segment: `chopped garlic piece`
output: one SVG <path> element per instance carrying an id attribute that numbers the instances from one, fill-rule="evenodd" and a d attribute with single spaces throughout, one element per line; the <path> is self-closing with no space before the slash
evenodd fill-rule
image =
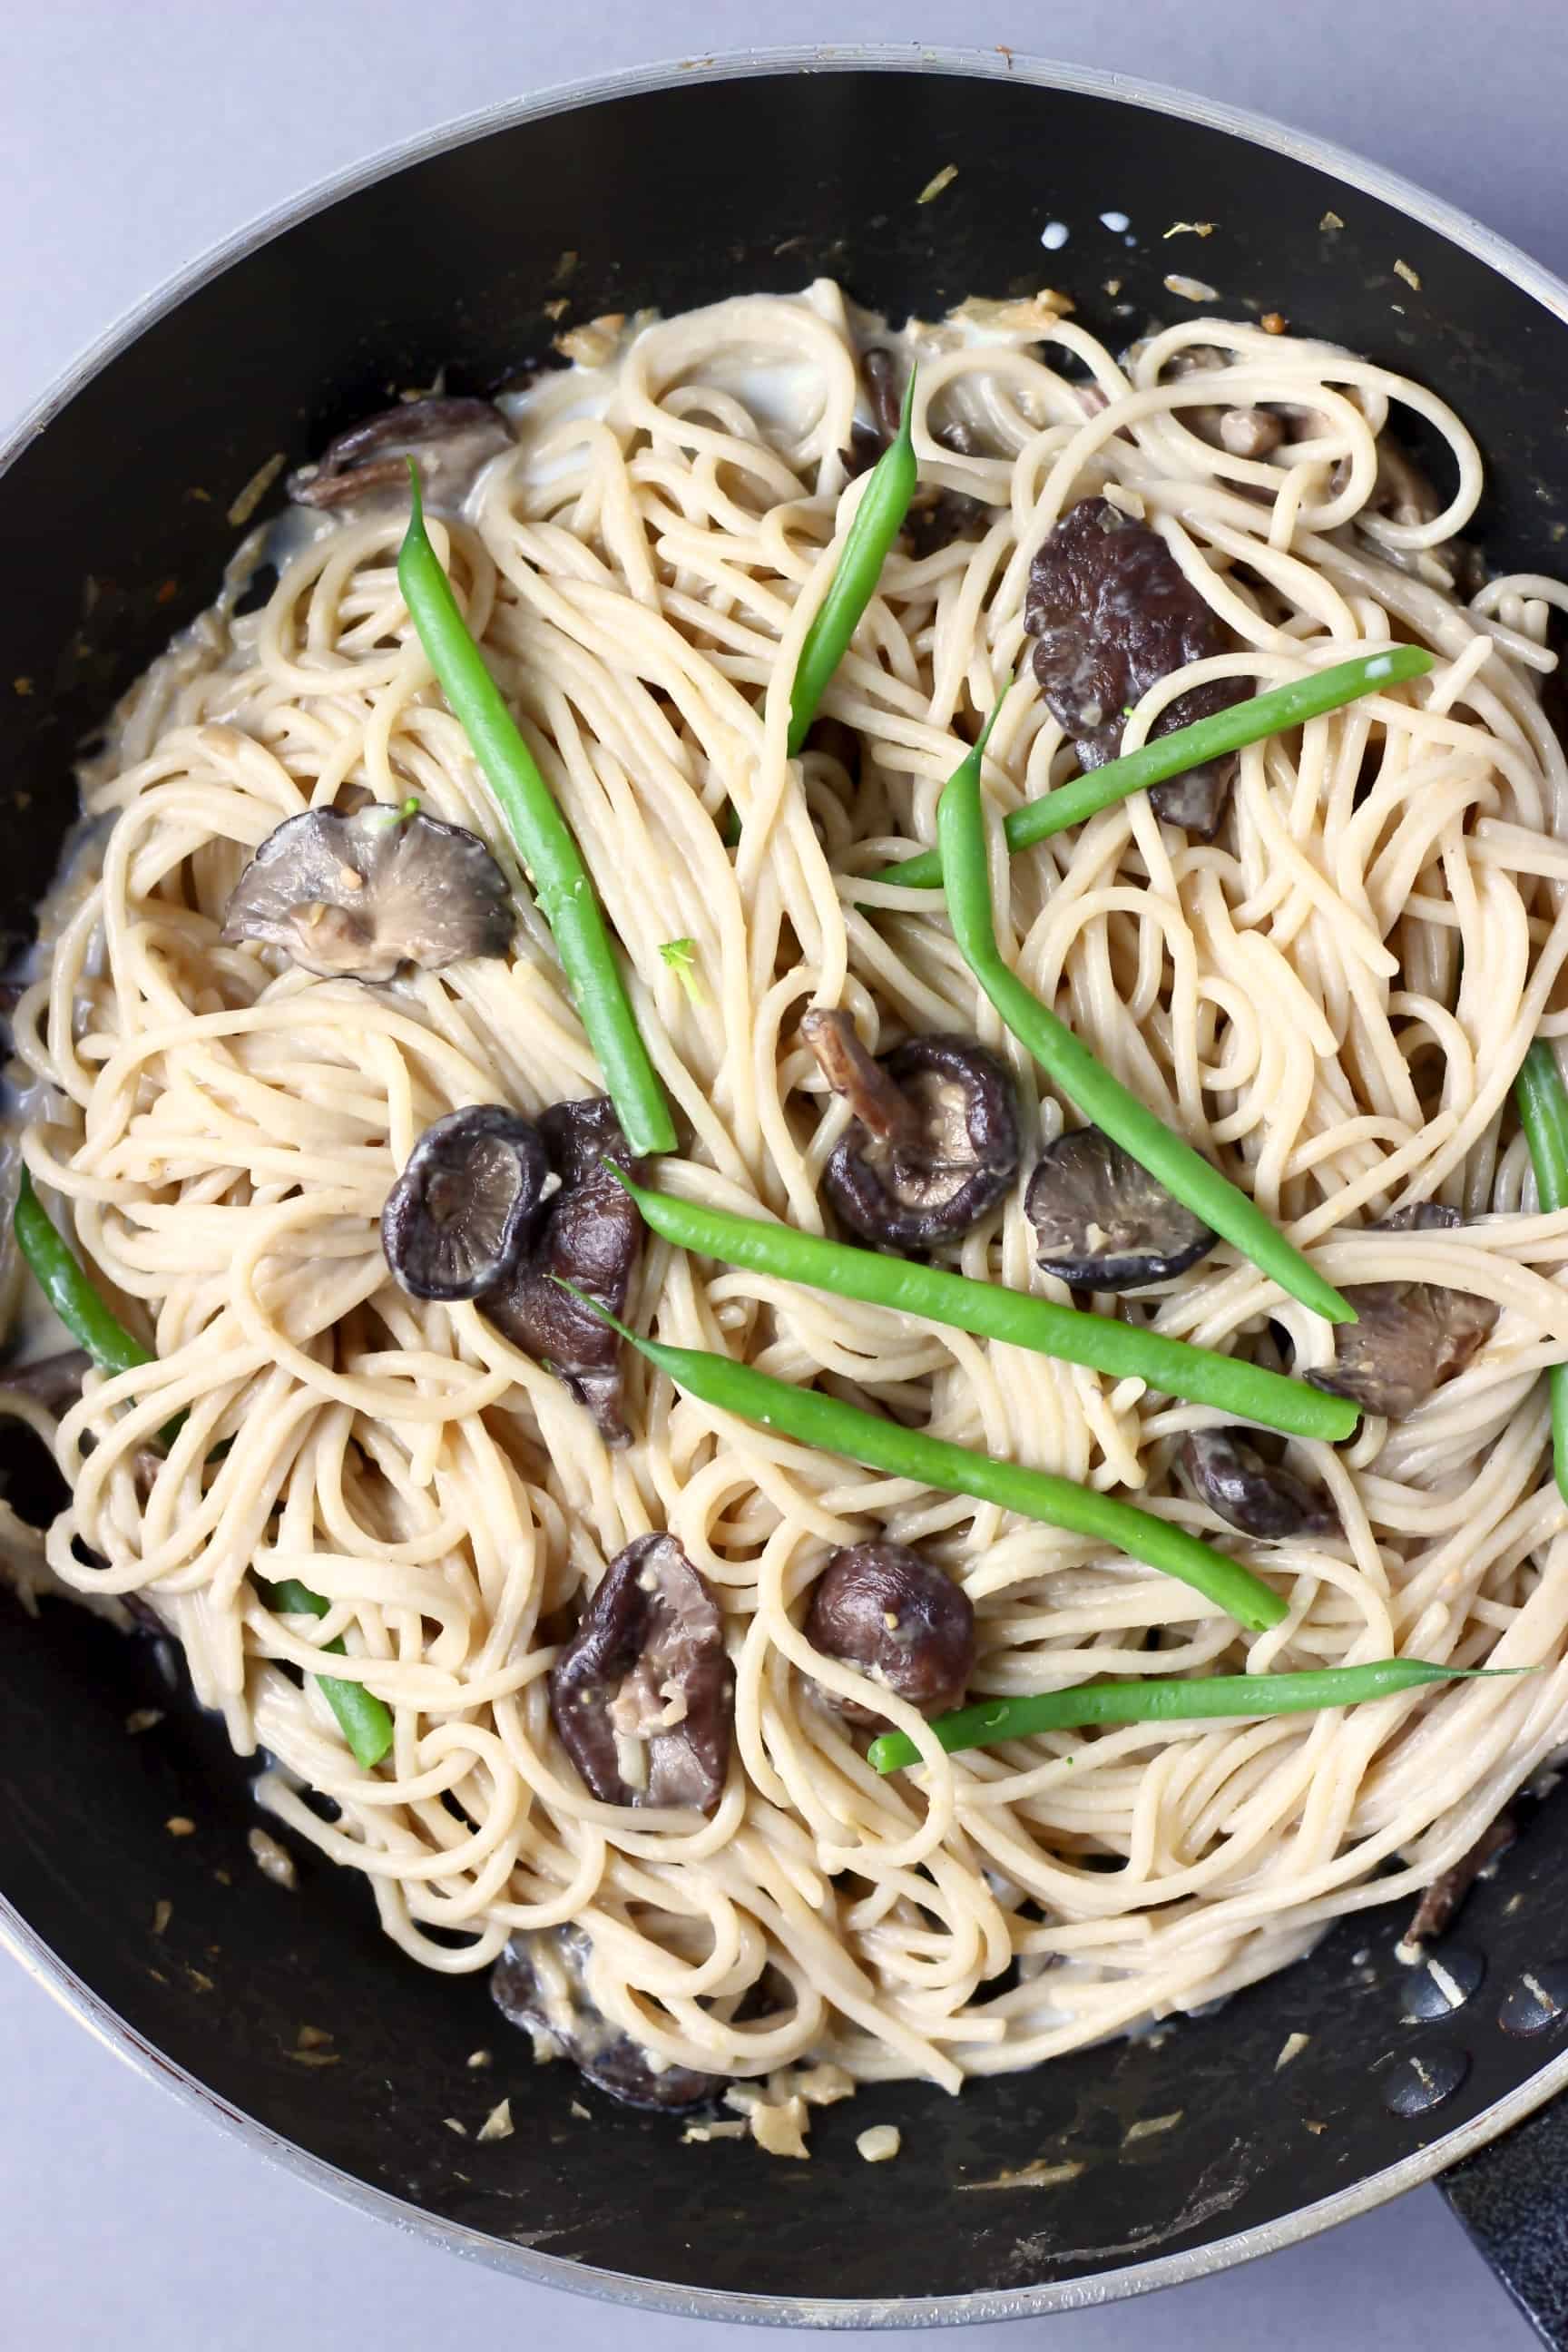
<path id="1" fill-rule="evenodd" d="M 767 2153 L 783 2158 L 808 2160 L 805 2134 L 809 2116 L 804 2101 L 798 2096 L 793 2096 L 779 2104 L 759 2103 L 751 2113 L 750 2122 L 752 2137 Z"/>
<path id="2" fill-rule="evenodd" d="M 297 1887 L 298 1882 L 295 1863 L 290 1853 L 263 1828 L 254 1826 L 248 1833 L 247 1843 L 250 1853 L 264 1875 L 279 1886 L 291 1891 Z"/>
<path id="3" fill-rule="evenodd" d="M 1122 2145 L 1129 2146 L 1147 2137 L 1166 2132 L 1179 2124 L 1183 2119 L 1184 2110 L 1177 2110 L 1162 2116 L 1137 2120 L 1127 2129 Z"/>
<path id="4" fill-rule="evenodd" d="M 503 2139 L 512 2136 L 514 2128 L 509 2097 L 501 2100 L 488 2114 L 477 2135 L 478 2140 L 482 2143 Z"/>
<path id="5" fill-rule="evenodd" d="M 868 2163 L 883 2162 L 897 2157 L 902 2145 L 899 2127 L 889 2125 L 880 2125 L 870 2127 L 858 2136 L 856 2146 L 861 2158 Z"/>
<path id="6" fill-rule="evenodd" d="M 855 2095 L 854 2078 L 842 2067 L 831 2063 L 825 2063 L 799 2072 L 795 2077 L 795 2089 L 808 2105 L 830 2105 Z"/>

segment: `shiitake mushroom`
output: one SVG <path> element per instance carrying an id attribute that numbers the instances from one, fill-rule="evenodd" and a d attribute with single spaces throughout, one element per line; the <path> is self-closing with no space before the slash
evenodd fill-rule
<path id="1" fill-rule="evenodd" d="M 550 1706 L 556 1731 L 585 1784 L 602 1802 L 626 1806 L 691 1807 L 711 1814 L 721 1798 L 728 1770 L 734 1706 L 734 1675 L 723 1638 L 722 1620 L 705 1580 L 673 1536 L 657 1532 L 636 1539 L 615 1559 L 550 1673 Z"/>
<path id="2" fill-rule="evenodd" d="M 300 468 L 286 485 L 292 501 L 319 508 L 334 508 L 377 491 L 408 491 L 407 457 L 417 457 L 426 505 L 458 505 L 482 466 L 514 441 L 507 418 L 490 403 L 482 399 L 435 396 L 404 403 L 368 417 L 334 437 L 317 463 Z"/>
<path id="3" fill-rule="evenodd" d="M 1340 1520 L 1326 1495 L 1306 1484 L 1280 1464 L 1269 1462 L 1242 1430 L 1209 1429 L 1188 1433 L 1177 1454 L 1177 1470 L 1194 1496 L 1234 1528 L 1256 1538 L 1279 1540 L 1300 1535 L 1328 1536 L 1340 1531 Z"/>
<path id="4" fill-rule="evenodd" d="M 509 1276 L 480 1300 L 480 1312 L 515 1346 L 547 1367 L 590 1412 L 606 1443 L 623 1444 L 629 1436 L 620 1413 L 623 1367 L 619 1336 L 583 1301 L 585 1297 L 619 1318 L 626 1305 L 644 1228 L 635 1204 L 604 1163 L 610 1160 L 635 1175 L 637 1166 L 607 1097 L 552 1105 L 538 1122 L 551 1171 L 558 1181 Z"/>
<path id="5" fill-rule="evenodd" d="M 388 982 L 408 965 L 431 972 L 465 959 L 505 956 L 514 935 L 515 914 L 507 877 L 483 842 L 468 830 L 386 803 L 373 803 L 352 814 L 315 808 L 287 820 L 264 839 L 239 877 L 226 908 L 222 936 L 226 944 L 251 941 L 283 949 L 296 964 L 319 977 L 351 976 L 367 983 Z"/>
<path id="6" fill-rule="evenodd" d="M 801 1030 L 831 1087 L 848 1101 L 858 1122 L 837 1146 L 823 1173 L 823 1187 L 843 1223 L 862 1238 L 890 1251 L 921 1250 L 968 1231 L 1002 1197 L 1014 1179 L 1020 1151 L 1014 1087 L 1003 1064 L 978 1044 L 946 1035 L 914 1036 L 881 1058 L 868 1054 L 844 1012 L 816 1010 L 805 1015 Z"/>
<path id="7" fill-rule="evenodd" d="M 517 1265 L 542 1199 L 550 1166 L 540 1129 L 500 1105 L 462 1108 L 432 1123 L 419 1137 L 384 1206 L 381 1227 L 384 1255 L 396 1281 L 413 1297 L 444 1301 L 475 1298 L 502 1281 Z"/>
<path id="8" fill-rule="evenodd" d="M 1198 1262 L 1215 1245 L 1215 1234 L 1099 1127 L 1086 1126 L 1065 1132 L 1047 1147 L 1030 1180 L 1024 1206 L 1037 1235 L 1037 1260 L 1041 1268 L 1076 1287 L 1110 1292 L 1136 1289 L 1173 1278 Z"/>
<path id="9" fill-rule="evenodd" d="M 515 1931 L 490 1969 L 491 1995 L 507 2021 L 557 2048 L 591 2082 L 620 2103 L 637 2108 L 679 2113 L 718 2097 L 727 2079 L 663 2062 L 606 2018 L 588 1990 L 587 1974 L 593 1947 L 584 1930 L 577 1926 Z"/>
<path id="10" fill-rule="evenodd" d="M 1483 1297 L 1425 1281 L 1405 1279 L 1347 1286 L 1346 1295 L 1356 1309 L 1357 1322 L 1335 1327 L 1333 1366 L 1306 1374 L 1311 1383 L 1328 1392 L 1348 1398 L 1367 1412 L 1397 1420 L 1407 1416 L 1469 1363 L 1497 1322 L 1498 1307 Z M 1371 1231 L 1452 1231 L 1460 1225 L 1459 1212 L 1443 1203 L 1421 1202 L 1392 1214 Z"/>
<path id="11" fill-rule="evenodd" d="M 1046 701 L 1073 742 L 1082 770 L 1090 771 L 1119 756 L 1127 713 L 1149 688 L 1172 673 L 1230 649 L 1229 632 L 1183 572 L 1164 539 L 1101 498 L 1079 500 L 1056 524 L 1033 559 L 1026 603 L 1025 627 L 1036 639 L 1034 667 Z M 1205 836 L 1215 829 L 1235 770 L 1234 756 L 1193 769 L 1153 788 L 1150 796 L 1159 817 Z M 1230 707 L 1248 693 L 1245 678 L 1210 680 L 1177 697 L 1152 725 L 1152 740 Z"/>
<path id="12" fill-rule="evenodd" d="M 439 1119 L 422 1134 L 383 1208 L 382 1240 L 389 1269 L 402 1287 L 415 1297 L 447 1301 L 471 1298 L 506 1339 L 551 1370 L 588 1410 L 607 1443 L 623 1444 L 628 1435 L 619 1412 L 622 1369 L 619 1338 L 585 1300 L 620 1315 L 626 1303 L 643 1231 L 638 1211 L 605 1163 L 637 1170 L 612 1105 L 605 1097 L 552 1105 L 534 1124 L 500 1105 L 470 1107 Z"/>
<path id="13" fill-rule="evenodd" d="M 961 1705 L 975 1663 L 975 1630 L 973 1606 L 961 1585 L 911 1547 L 884 1539 L 861 1543 L 835 1551 L 815 1588 L 805 1630 L 814 1650 L 855 1665 L 929 1717 Z M 875 1709 L 823 1686 L 823 1701 L 858 1725 L 881 1727 L 886 1720 Z"/>

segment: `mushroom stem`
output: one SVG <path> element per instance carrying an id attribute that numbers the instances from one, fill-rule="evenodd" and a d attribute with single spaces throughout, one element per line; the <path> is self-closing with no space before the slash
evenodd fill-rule
<path id="1" fill-rule="evenodd" d="M 898 1086 L 861 1044 L 847 1015 L 839 1010 L 811 1009 L 802 1019 L 800 1031 L 833 1092 L 847 1101 L 856 1117 L 873 1137 L 890 1146 L 921 1147 L 925 1138 L 919 1113 Z"/>

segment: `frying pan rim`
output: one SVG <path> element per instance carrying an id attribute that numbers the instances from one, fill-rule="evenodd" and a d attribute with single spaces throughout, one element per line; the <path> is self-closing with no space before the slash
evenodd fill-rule
<path id="1" fill-rule="evenodd" d="M 264 2158 L 341 2202 L 485 2266 L 619 2306 L 689 2318 L 838 2330 L 970 2325 L 1087 2308 L 1212 2274 L 1304 2241 L 1427 2181 L 1519 2123 L 1568 2084 L 1568 2050 L 1468 2122 L 1394 2164 L 1281 2219 L 1177 2252 L 1079 2279 L 934 2297 L 801 2298 L 683 2286 L 600 2270 L 454 2223 L 342 2171 L 234 2105 L 150 2043 L 57 1956 L 0 1891 L 0 1947 L 114 2055 Z M 0 478 L 84 387 L 152 327 L 208 282 L 291 227 L 410 166 L 523 123 L 624 98 L 704 82 L 815 72 L 900 72 L 1018 83 L 1157 111 L 1279 152 L 1332 176 L 1421 223 L 1520 288 L 1568 326 L 1568 285 L 1523 251 L 1451 204 L 1332 142 L 1296 131 L 1266 115 L 1124 75 L 1007 52 L 916 44 L 810 44 L 668 59 L 560 84 L 469 113 L 364 158 L 302 192 L 174 271 L 86 349 L 0 442 Z"/>

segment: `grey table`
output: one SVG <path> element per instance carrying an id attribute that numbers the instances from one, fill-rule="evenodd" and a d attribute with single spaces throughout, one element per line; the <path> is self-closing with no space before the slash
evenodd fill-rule
<path id="1" fill-rule="evenodd" d="M 0 245 L 0 424 L 7 425 L 117 316 L 203 249 L 342 165 L 452 117 L 531 88 L 660 56 L 700 55 L 752 38 L 998 43 L 1203 89 L 1331 134 L 1426 183 L 1568 273 L 1568 214 L 1563 205 L 1562 97 L 1568 85 L 1568 13 L 1557 0 L 1127 0 L 1098 10 L 1059 0 L 991 0 L 983 14 L 944 0 L 781 0 L 752 16 L 722 0 L 605 0 L 576 13 L 479 0 L 63 0 L 28 7 L 0 5 L 0 148 L 14 226 Z M 0 2340 L 10 2352 L 338 2352 L 348 2342 L 393 2352 L 470 2339 L 528 2343 L 538 2332 L 585 2352 L 635 2336 L 647 2352 L 717 2352 L 741 2331 L 626 2318 L 464 2266 L 307 2191 L 111 2061 L 16 1970 L 2 1967 L 0 1984 Z M 1016 2328 L 963 2331 L 964 2347 L 1048 2341 L 1049 2352 L 1321 2351 L 1325 2345 L 1405 2352 L 1526 2352 L 1531 2339 L 1430 2189 L 1394 2208 L 1254 2267 L 1140 2303 Z"/>

